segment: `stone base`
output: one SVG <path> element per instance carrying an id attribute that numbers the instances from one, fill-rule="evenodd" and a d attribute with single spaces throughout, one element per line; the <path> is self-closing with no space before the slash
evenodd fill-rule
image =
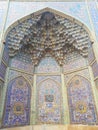
<path id="1" fill-rule="evenodd" d="M 90 126 L 84 125 L 86 126 L 82 125 L 35 125 L 31 126 L 32 125 L 29 126 L 17 127 L 9 128 L 5 128 L 0 130 L 98 130 L 98 125 L 96 126 Z"/>

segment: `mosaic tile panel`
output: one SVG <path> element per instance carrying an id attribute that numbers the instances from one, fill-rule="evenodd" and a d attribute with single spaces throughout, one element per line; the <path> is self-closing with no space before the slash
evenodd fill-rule
<path id="1" fill-rule="evenodd" d="M 31 96 L 30 86 L 26 80 L 22 77 L 19 77 L 9 82 L 7 92 L 5 106 L 3 121 L 3 127 L 19 126 L 23 125 L 27 125 L 29 124 L 30 116 L 30 94 Z"/>
<path id="2" fill-rule="evenodd" d="M 7 65 L 9 60 L 8 48 L 5 46 L 2 59 L 3 59 L 3 60 Z"/>
<path id="3" fill-rule="evenodd" d="M 98 9 L 96 3 L 97 2 L 88 2 L 89 9 L 91 17 L 95 31 L 96 37 L 98 41 L 98 25 L 97 27 L 98 23 Z"/>
<path id="4" fill-rule="evenodd" d="M 7 68 L 5 64 L 2 62 L 1 61 L 0 68 L 0 76 L 3 80 L 5 78 L 6 68 Z"/>
<path id="5" fill-rule="evenodd" d="M 75 76 L 71 81 L 67 87 L 68 99 L 69 105 L 70 119 L 72 124 L 96 124 L 98 122 L 96 110 L 93 97 L 91 86 L 90 82 L 86 79 L 81 76 Z"/>
<path id="6" fill-rule="evenodd" d="M 51 79 L 59 83 L 61 83 L 61 76 L 59 75 L 52 75 L 48 76 L 50 75 L 46 75 L 42 76 L 44 75 L 40 75 L 38 76 L 37 77 L 36 82 L 37 84 L 44 80 L 49 79 Z"/>
<path id="7" fill-rule="evenodd" d="M 86 60 L 87 59 L 81 58 L 80 59 L 73 61 L 67 64 L 64 64 L 63 68 L 64 72 L 69 71 L 76 69 L 78 69 L 87 65 L 88 64 Z"/>
<path id="8" fill-rule="evenodd" d="M 88 56 L 88 60 L 90 64 L 93 60 L 94 62 L 95 57 L 94 52 L 92 48 L 90 48 L 89 51 Z"/>
<path id="9" fill-rule="evenodd" d="M 46 58 L 42 59 L 38 66 L 36 70 L 37 73 L 51 73 L 60 72 L 60 68 L 55 60 L 51 57 L 44 57 Z"/>
<path id="10" fill-rule="evenodd" d="M 41 83 L 41 84 L 37 86 L 37 96 L 38 100 L 37 100 L 38 118 L 38 123 L 50 123 L 54 124 L 55 123 L 61 123 L 61 92 L 59 84 L 56 83 L 56 82 L 51 79 L 46 79 L 46 80 Z"/>
<path id="11" fill-rule="evenodd" d="M 97 62 L 94 62 L 92 66 L 92 67 L 94 78 L 98 77 L 98 66 Z"/>
<path id="12" fill-rule="evenodd" d="M 28 63 L 23 62 L 17 59 L 12 59 L 11 63 L 11 67 L 12 67 L 25 71 L 32 73 L 33 73 L 33 65 Z"/>

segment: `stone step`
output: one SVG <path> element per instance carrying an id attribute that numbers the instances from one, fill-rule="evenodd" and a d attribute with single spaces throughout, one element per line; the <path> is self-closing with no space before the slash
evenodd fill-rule
<path id="1" fill-rule="evenodd" d="M 6 128 L 0 130 L 98 130 L 98 125 L 96 126 L 81 125 L 48 125 L 44 124 L 46 125 L 35 125 L 31 126 L 33 125 L 20 127 Z"/>

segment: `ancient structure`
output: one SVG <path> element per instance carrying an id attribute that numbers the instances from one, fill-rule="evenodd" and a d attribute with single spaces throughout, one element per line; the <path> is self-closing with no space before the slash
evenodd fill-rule
<path id="1" fill-rule="evenodd" d="M 4 48 L 1 62 L 0 67 L 0 82 L 1 87 L 5 87 L 3 92 L 5 99 L 1 107 L 2 114 L 1 123 L 1 127 L 11 127 L 28 125 L 45 124 L 73 124 L 94 125 L 98 125 L 98 119 L 97 92 L 97 85 L 93 79 L 98 76 L 98 66 L 97 62 L 96 55 L 93 48 L 94 41 L 92 39 L 92 35 L 85 25 L 79 21 L 74 18 L 49 8 L 47 8 L 40 11 L 31 14 L 16 22 L 9 27 L 5 35 Z"/>

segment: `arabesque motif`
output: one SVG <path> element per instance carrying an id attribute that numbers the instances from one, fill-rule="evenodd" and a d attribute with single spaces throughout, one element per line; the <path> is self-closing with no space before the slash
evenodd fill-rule
<path id="1" fill-rule="evenodd" d="M 46 79 L 46 80 L 40 83 L 37 87 L 37 96 L 38 100 L 37 101 L 38 117 L 38 123 L 47 123 L 51 124 L 50 123 L 54 124 L 57 123 L 61 123 L 61 102 L 62 104 L 61 95 L 61 90 L 60 85 L 55 82 L 55 81 L 50 79 Z"/>
<path id="2" fill-rule="evenodd" d="M 6 127 L 16 126 L 23 125 L 27 125 L 29 124 L 30 116 L 30 86 L 26 80 L 22 77 L 17 77 L 19 78 L 13 79 L 13 80 L 9 82 L 7 92 L 5 106 L 3 121 L 3 126 Z"/>
<path id="3" fill-rule="evenodd" d="M 81 76 L 76 76 L 72 78 L 72 79 L 67 87 L 68 99 L 69 105 L 70 119 L 72 124 L 97 124 L 97 115 L 95 106 L 93 96 L 90 82 L 88 80 Z"/>

